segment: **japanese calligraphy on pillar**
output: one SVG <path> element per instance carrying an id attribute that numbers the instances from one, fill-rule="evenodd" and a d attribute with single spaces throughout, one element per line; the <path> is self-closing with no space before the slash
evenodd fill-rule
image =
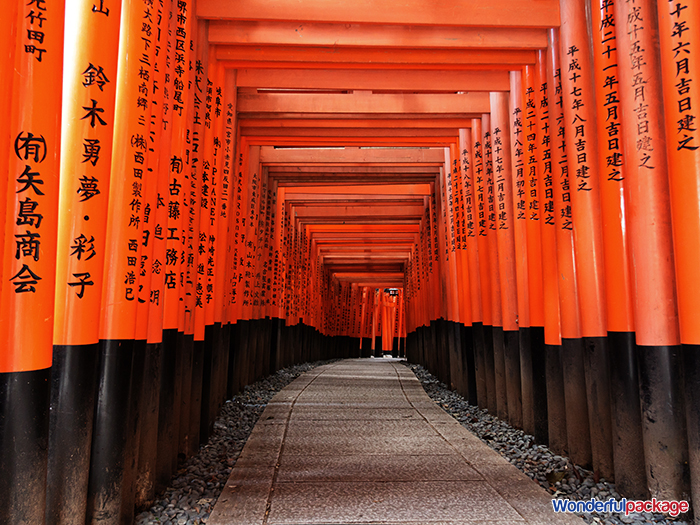
<path id="1" fill-rule="evenodd" d="M 473 145 L 474 153 L 474 189 L 476 193 L 476 206 L 477 224 L 476 231 L 478 236 L 485 237 L 487 234 L 487 221 L 486 214 L 487 212 L 485 190 L 485 169 L 483 159 L 483 153 L 481 141 L 476 140 Z"/>
<path id="2" fill-rule="evenodd" d="M 465 148 L 461 151 L 461 164 L 463 181 L 464 195 L 464 211 L 465 215 L 464 226 L 466 230 L 466 237 L 471 237 L 475 237 L 474 204 L 470 159 L 471 156 L 469 151 Z M 466 238 L 464 240 L 464 246 L 466 249 Z"/>
<path id="3" fill-rule="evenodd" d="M 512 148 L 515 161 L 513 166 L 515 174 L 514 181 L 516 190 L 514 195 L 515 211 L 515 218 L 519 220 L 526 220 L 526 204 L 525 197 L 526 193 L 525 184 L 525 161 L 524 157 L 523 144 L 521 140 L 522 130 L 522 119 L 521 115 L 522 111 L 520 107 L 513 108 L 512 133 L 513 137 Z"/>
<path id="4" fill-rule="evenodd" d="M 600 61 L 603 74 L 596 77 L 598 88 L 605 98 L 598 101 L 599 106 L 602 105 L 602 110 L 599 114 L 600 125 L 604 127 L 606 141 L 600 141 L 601 147 L 600 155 L 605 157 L 605 176 L 608 181 L 621 182 L 623 178 L 622 168 L 623 164 L 623 146 L 620 129 L 621 123 L 620 104 L 618 86 L 619 82 L 617 69 L 616 24 L 613 0 L 600 2 L 599 12 L 600 22 L 599 31 L 595 33 L 595 45 L 598 56 L 596 62 Z"/>
<path id="5" fill-rule="evenodd" d="M 555 226 L 554 183 L 553 174 L 551 144 L 551 132 L 549 122 L 549 99 L 546 78 L 540 78 L 538 105 L 538 118 L 539 122 L 541 153 L 540 166 L 542 181 L 542 186 L 544 190 L 543 195 L 540 195 L 542 206 L 542 214 L 545 225 Z"/>
<path id="6" fill-rule="evenodd" d="M 524 144 L 526 149 L 525 154 L 526 174 L 525 178 L 527 209 L 526 215 L 529 220 L 539 221 L 540 215 L 538 189 L 538 156 L 537 151 L 539 147 L 538 134 L 538 130 L 537 107 L 535 93 L 535 86 L 534 82 L 530 82 L 531 73 L 524 75 L 528 81 L 525 91 L 525 140 Z"/>
<path id="7" fill-rule="evenodd" d="M 492 155 L 492 146 L 491 131 L 484 128 L 483 133 L 484 140 L 483 147 L 483 153 L 485 165 L 485 172 L 486 184 L 485 188 L 487 212 L 487 227 L 491 230 L 496 230 L 496 209 L 493 180 L 494 174 Z"/>
<path id="8" fill-rule="evenodd" d="M 642 6 L 636 5 L 632 2 L 626 22 L 626 32 L 629 38 L 630 45 L 628 54 L 628 58 L 631 69 L 633 90 L 634 114 L 636 125 L 636 149 L 638 153 L 637 161 L 639 168 L 648 169 L 655 169 L 655 164 L 651 155 L 655 149 L 659 150 L 660 144 L 655 144 L 649 129 L 650 125 L 648 110 L 651 101 L 647 98 L 649 94 L 646 88 L 649 74 L 646 70 L 648 65 L 645 58 L 646 48 L 638 38 L 638 34 L 644 30 L 649 14 L 644 12 Z"/>
<path id="9" fill-rule="evenodd" d="M 557 169 L 558 173 L 557 182 L 561 191 L 561 203 L 558 212 L 560 221 L 561 229 L 566 230 L 573 231 L 573 224 L 571 204 L 571 196 L 565 134 L 566 127 L 563 109 L 563 102 L 561 76 L 561 68 L 557 68 L 554 73 L 555 93 L 554 98 L 554 102 L 556 117 L 556 132 L 560 161 Z"/>
<path id="10" fill-rule="evenodd" d="M 497 224 L 497 229 L 508 230 L 508 211 L 506 203 L 506 183 L 504 167 L 502 130 L 497 126 L 493 131 L 492 161 L 494 174 L 494 183 L 496 203 L 495 207 L 494 224 Z"/>
<path id="11" fill-rule="evenodd" d="M 564 97 L 568 105 L 565 110 L 568 120 L 567 124 L 573 131 L 571 142 L 575 156 L 569 159 L 570 165 L 574 167 L 575 187 L 577 191 L 591 191 L 593 188 L 591 184 L 591 164 L 592 160 L 590 149 L 595 138 L 593 130 L 588 121 L 587 114 L 594 108 L 588 108 L 585 100 L 592 100 L 590 93 L 585 92 L 590 89 L 587 77 L 588 73 L 583 71 L 581 63 L 581 58 L 584 52 L 576 45 L 572 44 L 565 50 L 564 67 L 566 71 L 565 76 L 569 97 Z"/>
<path id="12" fill-rule="evenodd" d="M 670 105 L 671 114 L 666 116 L 675 123 L 675 133 L 669 133 L 668 140 L 673 141 L 676 151 L 688 153 L 700 149 L 700 138 L 698 138 L 698 124 L 697 113 L 700 103 L 699 97 L 700 89 L 694 84 L 699 81 L 697 76 L 698 66 L 698 31 L 697 26 L 700 22 L 697 17 L 698 9 L 694 2 L 687 0 L 664 0 L 659 2 L 660 18 L 660 34 L 669 37 L 673 63 L 673 78 L 675 84 L 671 90 L 674 104 Z M 665 77 L 671 78 L 670 72 Z M 663 48 L 667 45 L 664 41 Z"/>

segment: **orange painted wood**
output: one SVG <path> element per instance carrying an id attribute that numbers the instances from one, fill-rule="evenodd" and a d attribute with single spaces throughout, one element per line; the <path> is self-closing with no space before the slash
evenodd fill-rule
<path id="1" fill-rule="evenodd" d="M 595 1 L 591 4 L 592 26 L 599 29 L 593 31 L 593 39 L 599 154 L 600 188 L 602 212 L 604 253 L 607 306 L 607 330 L 617 332 L 634 332 L 633 297 L 629 240 L 624 193 L 624 182 L 626 171 L 623 153 L 624 139 L 621 128 L 622 114 L 620 104 L 619 77 L 617 64 L 619 59 L 616 46 L 614 2 Z"/>
<path id="2" fill-rule="evenodd" d="M 191 162 L 189 192 L 190 209 L 189 214 L 185 219 L 186 251 L 185 290 L 184 310 L 185 334 L 192 335 L 199 340 L 203 340 L 203 330 L 202 321 L 198 319 L 203 312 L 197 313 L 204 308 L 201 298 L 202 291 L 198 286 L 200 281 L 198 264 L 200 260 L 199 246 L 202 223 L 202 208 L 203 164 L 206 159 L 204 150 L 205 144 L 205 129 L 204 125 L 206 78 L 208 67 L 209 50 L 206 37 L 207 27 L 206 21 L 198 20 L 195 31 L 193 27 L 193 38 L 196 42 L 194 55 L 196 59 L 192 74 L 193 117 L 191 129 Z"/>
<path id="3" fill-rule="evenodd" d="M 215 294 L 216 309 L 215 314 L 215 322 L 230 323 L 231 319 L 230 315 L 231 293 L 233 286 L 232 258 L 233 254 L 233 234 L 235 213 L 234 202 L 236 188 L 235 183 L 236 177 L 235 170 L 237 131 L 236 104 L 236 72 L 223 70 L 223 126 L 220 137 L 222 152 L 222 184 L 220 196 L 222 200 L 221 220 L 219 226 L 219 238 L 224 241 L 224 249 L 218 251 L 216 264 L 219 270 L 216 277 Z M 279 236 L 276 231 L 273 236 L 273 244 L 279 254 Z M 275 312 L 275 318 L 280 316 Z"/>
<path id="4" fill-rule="evenodd" d="M 482 292 L 481 275 L 479 265 L 479 248 L 477 238 L 478 217 L 477 200 L 474 167 L 474 152 L 472 134 L 469 129 L 461 128 L 460 132 L 459 147 L 461 154 L 461 164 L 464 180 L 465 207 L 466 217 L 466 241 L 462 241 L 466 247 L 468 258 L 469 285 L 471 306 L 471 323 L 483 322 L 484 316 L 482 305 Z M 475 122 L 471 121 L 473 127 Z"/>
<path id="5" fill-rule="evenodd" d="M 353 69 L 349 70 L 337 69 L 315 69 L 312 74 L 302 69 L 273 69 L 252 68 L 238 70 L 238 87 L 290 89 L 370 90 L 375 90 L 419 92 L 508 90 L 508 72 L 500 70 L 479 70 L 431 71 L 427 75 L 425 71 L 393 69 L 389 70 L 367 69 Z"/>
<path id="6" fill-rule="evenodd" d="M 2 129 L 8 133 L 2 137 L 5 163 L 2 167 L 6 189 L 1 193 L 7 201 L 2 203 L 4 239 L 0 297 L 0 335 L 5 349 L 0 355 L 0 372 L 13 372 L 39 370 L 51 367 L 52 353 L 58 205 L 59 195 L 61 90 L 63 66 L 64 3 L 57 0 L 46 0 L 43 23 L 28 15 L 32 8 L 23 2 L 17 4 L 17 9 L 5 6 L 2 15 L 15 15 L 12 43 L 8 37 L 3 43 L 12 46 L 1 49 L 5 57 L 1 65 L 6 67 L 13 57 L 12 71 L 2 82 L 12 90 L 12 106 L 10 112 L 2 117 L 8 121 Z M 24 211 L 43 216 L 40 224 L 38 216 L 26 217 Z M 43 33 L 40 43 L 34 31 Z"/>
<path id="7" fill-rule="evenodd" d="M 562 71 L 559 56 L 559 39 L 558 30 L 550 30 L 550 44 L 547 50 L 547 73 L 548 91 L 550 93 L 549 116 L 552 160 L 553 167 L 555 220 L 557 251 L 557 279 L 559 294 L 561 333 L 563 338 L 576 339 L 581 337 L 578 291 L 576 276 L 575 256 L 571 204 L 571 184 L 565 144 L 567 127 L 563 112 L 563 102 L 561 82 Z"/>
<path id="8" fill-rule="evenodd" d="M 307 46 L 301 47 L 279 46 L 245 46 L 223 45 L 218 47 L 217 59 L 224 62 L 226 67 L 240 69 L 256 67 L 271 68 L 275 67 L 292 68 L 300 67 L 328 69 L 333 67 L 367 69 L 468 69 L 476 67 L 480 69 L 497 69 L 506 66 L 516 66 L 533 63 L 536 59 L 532 50 L 499 50 L 425 49 L 379 48 L 353 48 L 326 46 Z"/>
<path id="9" fill-rule="evenodd" d="M 486 167 L 483 154 L 483 128 L 481 119 L 473 119 L 471 128 L 473 153 L 472 186 L 474 193 L 474 207 L 475 229 L 478 263 L 478 271 L 477 275 L 480 280 L 480 294 L 482 317 L 484 325 L 493 326 L 492 290 L 491 275 L 491 264 L 488 239 L 488 232 L 489 228 L 488 219 L 487 186 Z"/>
<path id="10" fill-rule="evenodd" d="M 576 273 L 578 279 L 582 337 L 603 337 L 607 335 L 607 306 L 606 302 L 599 161 L 596 120 L 596 104 L 593 65 L 589 51 L 589 40 L 584 3 L 576 0 L 562 0 L 562 22 L 560 37 L 560 49 L 562 64 L 563 113 L 571 134 L 567 135 L 566 144 L 571 186 L 572 210 L 575 235 Z"/>
<path id="11" fill-rule="evenodd" d="M 158 157 L 157 176 L 157 197 L 153 217 L 154 223 L 152 228 L 153 258 L 152 268 L 148 333 L 148 343 L 162 343 L 162 335 L 165 324 L 165 275 L 167 268 L 167 246 L 169 211 L 171 159 L 173 133 L 172 90 L 163 90 L 162 101 L 157 122 L 161 135 L 156 153 Z M 173 61 L 175 57 L 176 16 L 168 16 L 172 11 L 172 2 L 166 1 L 163 6 L 166 12 L 156 13 L 162 17 L 160 31 L 160 45 L 167 51 L 157 58 L 163 57 L 157 67 L 165 72 L 165 64 Z M 158 88 L 168 85 L 163 73 L 162 81 L 157 84 Z"/>
<path id="12" fill-rule="evenodd" d="M 541 327 L 545 326 L 544 311 L 544 289 L 542 265 L 541 214 L 541 197 L 538 189 L 541 175 L 539 171 L 540 159 L 542 155 L 541 134 L 539 128 L 537 103 L 539 86 L 537 70 L 535 66 L 525 66 L 523 73 L 523 126 L 522 133 L 523 141 L 525 209 L 527 236 L 527 248 L 528 266 L 530 326 Z"/>
<path id="13" fill-rule="evenodd" d="M 450 145 L 451 172 L 453 188 L 453 206 L 455 214 L 455 238 L 457 279 L 456 279 L 459 302 L 459 322 L 468 326 L 472 323 L 469 262 L 468 255 L 466 250 L 467 246 L 466 213 L 465 204 L 466 196 L 464 167 L 460 160 L 461 153 L 459 148 L 460 143 Z"/>
<path id="14" fill-rule="evenodd" d="M 675 2 L 658 2 L 659 22 L 659 34 L 663 80 L 664 101 L 671 201 L 681 342 L 685 344 L 700 344 L 700 322 L 699 316 L 700 284 L 697 274 L 697 264 L 700 259 L 700 205 L 697 197 L 700 186 L 700 138 L 697 131 L 700 102 L 700 90 L 697 85 L 700 74 L 700 11 L 697 2 L 681 1 Z M 676 53 L 680 46 L 689 53 Z M 685 32 L 678 27 L 686 28 Z"/>
<path id="15" fill-rule="evenodd" d="M 268 115 L 261 115 L 257 118 L 243 116 L 240 122 L 242 128 L 266 127 L 279 128 L 317 128 L 324 127 L 333 128 L 378 129 L 382 128 L 429 129 L 434 128 L 438 129 L 468 127 L 469 122 L 460 118 L 446 117 L 442 118 L 424 114 L 408 116 L 404 115 L 386 116 L 379 118 L 371 115 L 358 118 L 351 116 L 346 116 L 342 118 L 328 118 L 324 114 L 323 118 L 316 118 L 307 115 L 308 118 L 293 117 L 285 118 L 272 117 Z"/>
<path id="16" fill-rule="evenodd" d="M 206 276 L 204 294 L 205 326 L 212 326 L 222 315 L 216 311 L 220 310 L 221 300 L 217 295 L 217 284 L 219 280 L 219 274 L 225 270 L 225 266 L 217 264 L 221 259 L 219 253 L 225 253 L 227 237 L 226 219 L 222 215 L 222 207 L 224 200 L 223 160 L 224 162 L 223 139 L 225 111 L 223 97 L 224 69 L 218 64 L 214 62 L 210 68 L 208 75 L 206 105 L 206 112 L 210 114 L 210 134 L 205 133 L 205 140 L 211 141 L 210 166 L 210 172 L 208 214 L 205 219 L 208 223 L 209 231 L 206 247 L 207 252 L 205 266 L 205 272 Z"/>
<path id="17" fill-rule="evenodd" d="M 203 0 L 197 3 L 197 17 L 218 19 L 265 20 L 353 23 L 427 25 L 450 25 L 502 27 L 520 26 L 533 27 L 549 27 L 559 25 L 559 4 L 554 0 L 542 0 L 535 3 L 521 0 L 501 0 L 488 4 L 475 0 L 460 1 L 450 0 L 437 4 L 423 0 L 412 0 L 404 2 L 398 10 L 396 4 L 387 0 L 340 0 L 331 4 L 321 0 L 311 0 L 300 4 L 291 0 L 278 1 L 274 9 L 270 9 L 268 4 L 259 0 L 241 0 L 234 5 L 221 0 Z"/>
<path id="18" fill-rule="evenodd" d="M 513 198 L 513 179 L 511 155 L 511 140 L 508 105 L 508 93 L 496 92 L 490 95 L 491 107 L 492 159 L 494 167 L 494 191 L 497 203 L 496 214 L 499 269 L 499 278 L 501 289 L 502 322 L 504 330 L 511 331 L 517 330 L 518 306 L 515 257 Z"/>
<path id="19" fill-rule="evenodd" d="M 348 94 L 325 94 L 279 93 L 238 94 L 238 110 L 242 113 L 303 113 L 322 114 L 326 113 L 337 114 L 347 113 L 376 114 L 394 114 L 413 113 L 462 115 L 472 113 L 480 113 L 488 110 L 488 94 L 476 92 L 467 94 L 374 94 L 359 92 Z"/>
<path id="20" fill-rule="evenodd" d="M 509 97 L 509 107 L 511 126 L 511 155 L 513 172 L 514 226 L 518 311 L 518 327 L 531 327 L 529 304 L 528 258 L 526 206 L 525 194 L 526 188 L 524 139 L 523 134 L 523 125 L 522 76 L 520 71 L 511 71 L 511 87 Z"/>
<path id="21" fill-rule="evenodd" d="M 19 2 L 2 2 L 0 6 L 0 77 L 10 79 L 14 66 L 14 58 L 18 25 L 17 11 Z M 6 81 L 0 88 L 0 110 L 5 116 L 10 114 L 13 95 L 13 84 Z M 11 147 L 10 141 L 4 140 L 0 144 L 0 166 L 8 166 Z M 9 138 L 10 132 L 8 119 L 0 119 L 0 136 Z M 8 187 L 6 183 L 0 183 L 0 203 L 6 203 Z M 0 246 L 4 246 L 5 226 L 3 222 L 0 232 Z M 0 296 L 2 295 L 5 284 L 3 280 L 0 284 Z M 6 216 L 2 213 L 2 221 L 8 220 Z"/>
<path id="22" fill-rule="evenodd" d="M 154 26 L 152 46 L 149 50 L 149 57 L 152 64 L 148 96 L 149 104 L 145 154 L 147 166 L 145 175 L 143 217 L 143 232 L 141 242 L 141 252 L 139 264 L 139 302 L 137 306 L 137 314 L 135 338 L 142 341 L 150 338 L 153 343 L 162 341 L 162 320 L 160 306 L 160 288 L 151 288 L 164 258 L 163 245 L 159 245 L 159 251 L 154 250 L 156 243 L 164 239 L 158 215 L 165 206 L 164 201 L 160 204 L 159 195 L 161 191 L 167 191 L 167 177 L 160 177 L 160 160 L 164 147 L 161 141 L 163 134 L 163 122 L 164 94 L 166 61 L 165 53 L 155 53 L 156 46 L 167 50 L 166 36 L 168 32 L 167 22 L 168 16 L 164 5 L 153 6 Z M 155 229 L 160 224 L 160 233 Z M 159 285 L 159 280 L 155 280 L 155 284 Z"/>
<path id="23" fill-rule="evenodd" d="M 250 21 L 246 20 L 226 21 L 211 20 L 209 40 L 214 44 L 263 45 L 329 45 L 340 46 L 430 48 L 484 48 L 533 49 L 545 47 L 547 42 L 546 29 L 517 27 L 506 30 L 490 27 L 436 27 L 365 24 L 331 23 L 301 23 L 278 21 Z"/>
<path id="24" fill-rule="evenodd" d="M 56 277 L 58 284 L 55 295 L 54 344 L 61 345 L 93 344 L 98 342 L 106 225 L 114 119 L 114 109 L 117 75 L 120 7 L 116 5 L 111 17 L 92 12 L 93 2 L 86 0 L 67 14 L 67 24 L 74 29 L 65 35 L 66 56 L 72 57 L 65 64 L 64 76 L 71 81 L 63 83 L 67 93 L 62 110 L 62 136 L 61 169 L 56 262 Z M 106 125 L 91 126 L 91 119 L 83 119 L 92 100 L 96 100 Z M 76 192 L 85 185 L 100 192 Z M 74 284 L 83 281 L 91 285 Z"/>
<path id="25" fill-rule="evenodd" d="M 395 167 L 404 165 L 417 166 L 415 165 L 440 166 L 444 163 L 444 153 L 441 148 L 421 149 L 406 149 L 402 150 L 388 149 L 362 149 L 358 148 L 332 149 L 299 149 L 295 148 L 283 149 L 275 149 L 268 146 L 260 147 L 260 161 L 266 165 L 272 165 L 285 164 L 290 165 L 301 164 L 305 166 L 311 166 L 321 164 L 339 166 L 348 165 L 353 166 L 357 163 L 362 163 L 366 166 L 377 165 L 381 166 L 389 164 Z"/>
<path id="26" fill-rule="evenodd" d="M 497 233 L 497 200 L 494 182 L 493 142 L 491 119 L 491 114 L 484 114 L 481 119 L 482 125 L 482 147 L 484 164 L 485 190 L 485 198 L 487 229 L 488 268 L 491 287 L 491 312 L 492 326 L 503 327 L 501 296 L 501 287 L 499 271 L 500 264 L 499 259 Z"/>
<path id="27" fill-rule="evenodd" d="M 139 293 L 139 279 L 143 230 L 143 213 L 148 200 L 147 186 L 147 154 L 139 144 L 138 137 L 147 137 L 150 114 L 147 100 L 139 89 L 144 80 L 141 66 L 150 78 L 150 53 L 141 37 L 142 20 L 145 7 L 134 4 L 124 5 L 120 32 L 118 71 L 116 83 L 119 87 L 116 97 L 111 173 L 120 174 L 110 179 L 106 237 L 109 241 L 105 247 L 105 266 L 100 333 L 100 339 L 120 339 L 133 340 L 136 335 L 136 314 L 139 300 L 148 300 Z"/>
<path id="28" fill-rule="evenodd" d="M 170 152 L 167 167 L 169 173 L 168 190 L 165 202 L 168 208 L 168 218 L 166 230 L 166 253 L 164 271 L 164 303 L 163 328 L 184 331 L 184 292 L 186 265 L 185 251 L 186 245 L 186 236 L 185 221 L 189 214 L 189 174 L 192 156 L 188 143 L 192 141 L 189 132 L 193 117 L 193 100 L 191 90 L 190 74 L 182 66 L 190 61 L 192 57 L 189 44 L 192 40 L 192 18 L 178 19 L 178 15 L 182 14 L 177 3 L 173 1 L 173 17 L 177 22 L 175 32 L 175 48 L 184 47 L 185 53 L 175 58 L 174 63 L 182 67 L 172 73 L 171 138 Z"/>
<path id="29" fill-rule="evenodd" d="M 538 54 L 536 96 L 536 113 L 538 133 L 538 194 L 540 202 L 540 216 L 543 287 L 543 309 L 545 333 L 545 344 L 552 345 L 561 345 L 560 301 L 558 283 L 556 279 L 549 277 L 558 275 L 557 259 L 556 226 L 554 198 L 554 167 L 552 161 L 552 136 L 553 130 L 550 124 L 549 114 L 550 106 L 550 93 L 548 89 L 546 51 L 542 50 Z"/>

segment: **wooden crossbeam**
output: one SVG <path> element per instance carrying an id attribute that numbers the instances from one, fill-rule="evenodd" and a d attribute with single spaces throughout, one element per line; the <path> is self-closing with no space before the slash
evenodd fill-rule
<path id="1" fill-rule="evenodd" d="M 268 0 L 199 0 L 196 5 L 196 13 L 199 18 L 214 19 L 349 23 L 421 25 L 488 27 L 538 27 L 543 28 L 559 26 L 559 0 L 494 0 L 487 2 L 480 0 L 403 0 L 399 6 L 394 0 L 306 0 L 302 2 L 295 0 L 277 0 L 272 6 Z"/>
<path id="2" fill-rule="evenodd" d="M 547 47 L 546 28 L 510 28 L 506 30 L 493 27 L 448 27 L 334 23 L 292 22 L 269 20 L 264 21 L 252 20 L 211 20 L 209 27 L 208 41 L 213 44 L 258 45 L 272 45 L 357 46 L 425 48 L 537 49 Z"/>

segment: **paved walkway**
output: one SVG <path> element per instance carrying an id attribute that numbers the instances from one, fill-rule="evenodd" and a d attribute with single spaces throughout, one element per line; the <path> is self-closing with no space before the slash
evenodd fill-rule
<path id="1" fill-rule="evenodd" d="M 583 520 L 571 515 L 557 515 L 552 511 L 550 495 L 477 438 L 441 409 L 427 396 L 412 372 L 401 363 L 385 359 L 344 360 L 317 368 L 301 376 L 276 395 L 266 408 L 248 440 L 208 521 L 208 525 L 259 524 L 460 524 L 583 524 Z"/>

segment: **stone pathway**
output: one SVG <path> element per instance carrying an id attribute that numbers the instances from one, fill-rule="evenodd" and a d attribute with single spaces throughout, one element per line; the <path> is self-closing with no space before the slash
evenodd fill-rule
<path id="1" fill-rule="evenodd" d="M 343 361 L 319 367 L 301 376 L 276 395 L 268 405 L 250 436 L 208 521 L 209 525 L 240 525 L 373 524 L 563 524 L 583 524 L 581 519 L 571 515 L 558 515 L 553 512 L 550 495 L 443 411 L 428 397 L 412 372 L 400 363 L 385 358 Z"/>

